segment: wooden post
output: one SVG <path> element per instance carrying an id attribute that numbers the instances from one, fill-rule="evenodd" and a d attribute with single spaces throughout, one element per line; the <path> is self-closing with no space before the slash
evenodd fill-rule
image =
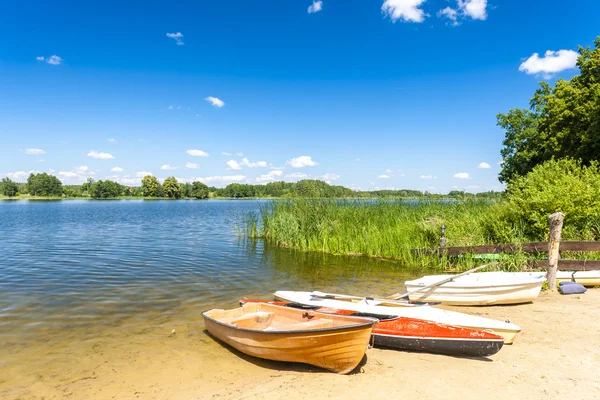
<path id="1" fill-rule="evenodd" d="M 440 255 L 442 255 L 445 253 L 446 243 L 445 233 L 446 229 L 445 225 L 442 225 L 441 228 L 440 248 Z"/>
<path id="2" fill-rule="evenodd" d="M 564 218 L 564 214 L 560 212 L 556 212 L 548 217 L 550 231 L 549 238 L 547 273 L 548 290 L 555 291 L 556 289 L 556 275 L 559 257 L 559 249 Z"/>

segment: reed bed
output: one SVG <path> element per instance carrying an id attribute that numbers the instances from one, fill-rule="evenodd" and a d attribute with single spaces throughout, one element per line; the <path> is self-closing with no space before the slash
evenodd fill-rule
<path id="1" fill-rule="evenodd" d="M 497 204 L 487 201 L 401 201 L 327 200 L 293 199 L 273 201 L 261 207 L 260 212 L 247 216 L 246 235 L 253 238 L 261 238 L 273 245 L 292 248 L 305 251 L 317 251 L 335 254 L 371 256 L 399 260 L 406 266 L 428 268 L 455 268 L 463 269 L 482 262 L 479 258 L 464 256 L 448 259 L 437 256 L 414 256 L 410 249 L 438 247 L 441 226 L 446 225 L 447 246 L 477 245 L 495 242 L 500 238 L 505 242 L 518 242 L 527 240 L 519 224 L 500 223 L 497 214 L 503 211 Z M 532 257 L 522 254 L 515 254 L 501 259 L 506 269 L 521 269 Z"/>

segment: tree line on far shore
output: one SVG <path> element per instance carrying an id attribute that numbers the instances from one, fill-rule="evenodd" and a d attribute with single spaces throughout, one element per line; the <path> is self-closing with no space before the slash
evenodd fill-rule
<path id="1" fill-rule="evenodd" d="M 320 180 L 303 180 L 296 182 L 272 182 L 262 185 L 256 185 L 237 183 L 230 184 L 224 188 L 217 188 L 198 181 L 190 183 L 179 183 L 175 177 L 168 177 L 161 183 L 156 177 L 149 175 L 144 177 L 141 182 L 141 186 L 127 186 L 111 180 L 95 180 L 91 178 L 81 185 L 64 185 L 56 176 L 45 173 L 31 173 L 26 183 L 17 183 L 8 178 L 4 178 L 0 183 L 0 192 L 3 196 L 12 197 L 27 195 L 33 197 L 62 198 L 85 198 L 100 199 L 133 198 L 203 199 L 212 198 L 290 198 L 298 197 L 315 198 L 449 198 L 457 199 L 470 198 L 492 199 L 501 197 L 502 193 L 493 191 L 474 194 L 462 191 L 452 191 L 446 195 L 436 194 L 414 190 L 394 190 L 356 191 L 342 186 L 332 185 Z"/>

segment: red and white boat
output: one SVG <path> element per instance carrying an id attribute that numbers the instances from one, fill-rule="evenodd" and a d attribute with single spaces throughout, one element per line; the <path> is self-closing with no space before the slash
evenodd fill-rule
<path id="1" fill-rule="evenodd" d="M 504 344 L 504 339 L 500 336 L 487 332 L 444 324 L 413 318 L 393 316 L 383 316 L 379 314 L 367 314 L 349 310 L 342 310 L 324 307 L 313 307 L 287 302 L 275 302 L 264 300 L 245 299 L 240 301 L 241 304 L 252 302 L 267 302 L 273 304 L 293 307 L 310 308 L 318 312 L 341 315 L 364 316 L 376 318 L 380 320 L 373 328 L 373 342 L 375 346 L 408 351 L 415 351 L 466 357 L 488 357 L 500 351 Z"/>

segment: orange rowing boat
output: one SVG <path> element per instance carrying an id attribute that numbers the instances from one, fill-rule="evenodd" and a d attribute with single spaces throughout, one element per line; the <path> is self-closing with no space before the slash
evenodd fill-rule
<path id="1" fill-rule="evenodd" d="M 262 303 L 246 303 L 242 307 L 230 310 L 214 309 L 202 313 L 208 333 L 247 355 L 271 360 L 304 363 L 342 374 L 347 374 L 357 367 L 364 355 L 369 344 L 373 325 L 379 321 L 371 318 L 336 315 L 328 315 L 308 310 L 297 309 Z"/>

